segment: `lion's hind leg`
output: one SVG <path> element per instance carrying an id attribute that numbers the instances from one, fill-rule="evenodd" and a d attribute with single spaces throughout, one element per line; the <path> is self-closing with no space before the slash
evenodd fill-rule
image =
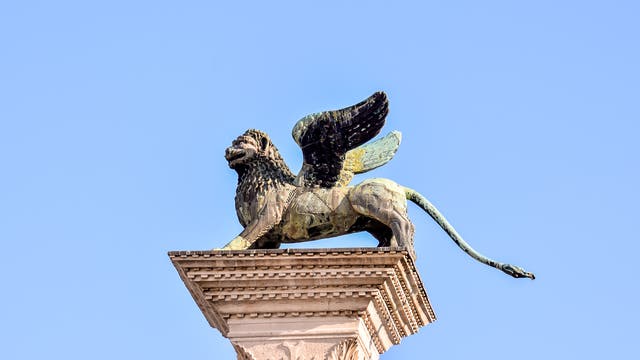
<path id="1" fill-rule="evenodd" d="M 380 228 L 375 231 L 369 231 L 379 242 L 379 246 L 406 247 L 412 250 L 413 246 L 414 227 L 406 214 L 393 208 L 378 207 L 371 205 L 356 210 L 364 216 L 377 220 L 385 226 L 389 231 L 380 231 Z"/>
<path id="2" fill-rule="evenodd" d="M 403 189 L 398 185 L 388 180 L 369 180 L 353 188 L 349 195 L 350 201 L 355 211 L 366 217 L 374 219 L 390 229 L 392 235 L 388 242 L 387 246 L 394 246 L 407 247 L 412 253 L 413 243 L 414 227 L 407 215 L 407 211 L 406 198 Z M 383 241 L 376 236 L 382 245 Z"/>
<path id="3" fill-rule="evenodd" d="M 403 246 L 409 248 L 413 248 L 414 230 L 414 226 L 409 219 L 406 213 L 401 213 L 394 209 L 392 217 L 390 221 L 390 227 L 393 233 L 393 237 L 395 238 L 399 246 Z"/>

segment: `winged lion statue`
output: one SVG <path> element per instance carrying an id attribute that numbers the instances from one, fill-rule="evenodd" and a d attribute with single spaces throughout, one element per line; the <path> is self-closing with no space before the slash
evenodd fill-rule
<path id="1" fill-rule="evenodd" d="M 378 246 L 393 246 L 406 247 L 414 257 L 413 249 L 414 227 L 407 215 L 407 200 L 412 201 L 430 215 L 462 250 L 480 262 L 498 269 L 514 277 L 535 279 L 534 275 L 517 266 L 495 261 L 484 256 L 469 246 L 439 211 L 421 193 L 386 179 L 368 179 L 357 185 L 348 186 L 354 174 L 363 173 L 383 165 L 393 157 L 400 143 L 401 135 L 396 130 L 376 141 L 369 143 L 382 129 L 388 112 L 388 100 L 385 92 L 376 92 L 364 101 L 347 108 L 308 115 L 297 122 L 292 131 L 292 136 L 303 152 L 303 164 L 299 174 L 293 174 L 266 133 L 253 129 L 248 130 L 233 141 L 231 146 L 226 149 L 225 158 L 238 175 L 235 203 L 238 218 L 244 230 L 221 250 L 235 250 L 269 248 L 278 248 L 281 243 L 295 243 L 366 231 L 378 240 Z"/>

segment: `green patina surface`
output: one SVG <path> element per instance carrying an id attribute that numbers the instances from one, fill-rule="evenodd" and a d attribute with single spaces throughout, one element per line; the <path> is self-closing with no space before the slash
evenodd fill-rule
<path id="1" fill-rule="evenodd" d="M 256 248 L 277 248 L 282 243 L 302 242 L 365 231 L 378 240 L 380 246 L 405 246 L 413 256 L 414 227 L 407 215 L 407 200 L 414 202 L 432 217 L 461 249 L 480 262 L 498 269 L 513 277 L 535 279 L 534 275 L 516 266 L 495 261 L 482 255 L 469 246 L 440 212 L 421 194 L 387 179 L 370 179 L 353 186 L 348 186 L 354 174 L 363 173 L 384 165 L 394 157 L 401 140 L 401 134 L 395 131 L 376 141 L 367 144 L 383 127 L 388 110 L 388 102 L 385 93 L 377 92 L 367 99 L 355 105 L 339 110 L 329 111 L 306 116 L 295 125 L 292 135 L 303 151 L 304 164 L 297 177 L 291 172 L 267 134 L 257 130 L 249 130 L 235 140 L 225 153 L 230 167 L 237 171 L 236 210 L 244 230 L 222 249 L 237 250 Z"/>

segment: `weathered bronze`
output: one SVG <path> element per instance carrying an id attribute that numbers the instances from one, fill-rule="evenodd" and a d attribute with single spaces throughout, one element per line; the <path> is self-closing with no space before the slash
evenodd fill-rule
<path id="1" fill-rule="evenodd" d="M 370 179 L 354 186 L 347 186 L 354 174 L 366 172 L 385 164 L 394 156 L 401 139 L 400 133 L 395 131 L 372 143 L 364 145 L 381 131 L 388 111 L 388 102 L 385 92 L 376 92 L 367 99 L 355 105 L 339 110 L 322 112 L 304 117 L 294 126 L 292 135 L 302 150 L 304 161 L 300 173 L 295 177 L 266 133 L 251 128 L 232 142 L 225 155 L 230 167 L 238 172 L 238 183 L 235 200 L 237 214 L 240 222 L 245 228 L 240 234 L 226 245 L 222 250 L 237 250 L 253 248 L 278 248 L 281 243 L 295 243 L 366 231 L 378 240 L 378 246 L 404 246 L 413 254 L 414 227 L 407 215 L 407 200 L 411 200 L 429 214 L 461 249 L 477 260 L 517 278 L 525 277 L 535 279 L 534 275 L 519 267 L 491 260 L 472 249 L 432 204 L 418 192 L 386 179 Z"/>

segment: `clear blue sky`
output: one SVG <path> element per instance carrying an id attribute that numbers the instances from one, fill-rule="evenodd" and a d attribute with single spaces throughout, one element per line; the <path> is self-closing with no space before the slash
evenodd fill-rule
<path id="1" fill-rule="evenodd" d="M 268 131 L 293 169 L 299 169 L 301 156 L 289 133 L 295 121 L 308 113 L 350 105 L 381 89 L 389 93 L 390 109 L 386 130 L 398 129 L 405 135 L 396 159 L 370 176 L 385 177 L 419 190 L 435 203 L 473 246 L 493 258 L 521 265 L 539 276 L 535 281 L 512 279 L 467 257 L 414 205 L 410 211 L 416 226 L 417 265 L 439 319 L 381 357 L 385 359 L 569 359 L 638 359 L 639 288 L 638 271 L 640 72 L 640 5 L 633 1 L 334 1 L 312 2 L 109 1 L 22 1 L 0 3 L 0 223 L 2 294 L 0 298 L 0 346 L 3 359 L 234 359 L 232 347 L 205 321 L 166 256 L 167 251 L 217 248 L 241 231 L 232 206 L 236 179 L 223 158 L 223 151 L 233 138 L 251 126 Z M 375 245 L 366 235 L 317 244 L 321 246 Z"/>

